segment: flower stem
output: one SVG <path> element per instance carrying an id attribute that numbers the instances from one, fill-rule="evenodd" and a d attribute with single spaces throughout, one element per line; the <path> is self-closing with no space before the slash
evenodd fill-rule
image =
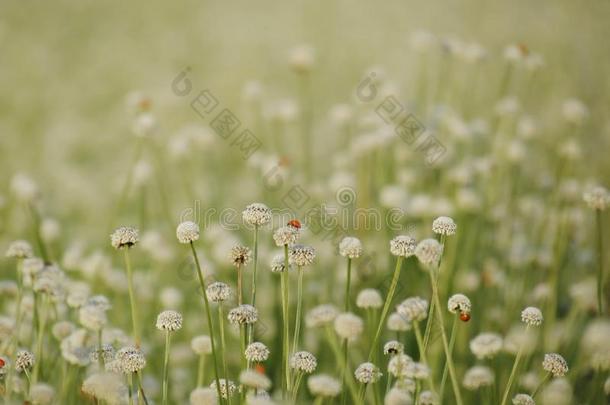
<path id="1" fill-rule="evenodd" d="M 295 322 L 295 326 L 293 340 L 293 353 L 297 351 L 298 347 L 299 340 L 300 334 L 300 329 L 302 310 L 302 304 L 303 282 L 303 270 L 300 265 L 298 268 L 297 300 L 297 305 Z"/>
<path id="2" fill-rule="evenodd" d="M 218 315 L 219 319 L 220 337 L 220 350 L 223 367 L 223 374 L 225 381 L 228 381 L 228 375 L 226 357 L 226 345 L 224 327 L 224 320 L 223 311 L 221 303 L 218 303 Z"/>
<path id="3" fill-rule="evenodd" d="M 216 387 L 218 398 L 222 398 L 221 393 L 221 389 L 220 385 L 218 368 L 217 357 L 215 345 L 215 341 L 214 328 L 211 315 L 209 301 L 207 295 L 205 283 L 202 271 L 198 257 L 196 251 L 192 242 L 191 241 L 190 245 L 193 257 L 197 268 L 197 272 L 200 285 L 203 294 L 206 313 L 208 326 L 210 334 L 210 338 L 211 344 L 215 375 Z"/>
<path id="4" fill-rule="evenodd" d="M 205 362 L 205 355 L 200 353 L 198 363 L 197 383 L 196 387 L 202 387 L 204 378 Z M 222 352 L 222 345 L 220 348 L 221 354 Z"/>
<path id="5" fill-rule="evenodd" d="M 426 353 L 423 347 L 423 341 L 420 327 L 418 321 L 413 321 L 413 326 L 415 333 L 416 339 L 420 353 L 420 358 L 422 362 L 428 366 L 431 366 L 428 362 Z M 431 373 L 429 374 L 428 381 L 431 391 L 435 391 L 434 385 Z"/>
<path id="6" fill-rule="evenodd" d="M 169 331 L 166 331 L 165 342 L 165 353 L 163 371 L 162 404 L 167 405 L 168 395 L 168 377 L 169 379 L 168 372 L 169 358 L 170 346 L 171 336 Z"/>
<path id="7" fill-rule="evenodd" d="M 134 404 L 133 399 L 133 377 L 131 373 L 129 373 L 127 379 L 128 377 L 128 391 L 129 405 L 133 405 Z"/>
<path id="8" fill-rule="evenodd" d="M 446 382 L 448 375 L 448 365 L 445 361 L 439 392 L 439 402 L 441 403 L 443 402 L 444 390 Z M 458 317 L 457 314 L 454 318 L 451 332 L 449 346 L 450 354 L 452 357 L 455 343 Z"/>
<path id="9" fill-rule="evenodd" d="M 347 278 L 345 296 L 345 312 L 349 312 L 350 308 L 350 294 L 351 274 L 351 258 L 347 258 Z"/>
<path id="10" fill-rule="evenodd" d="M 513 381 L 516 375 L 516 371 L 517 371 L 520 360 L 521 359 L 523 346 L 520 346 L 516 356 L 516 358 L 512 368 L 511 373 L 504 392 L 503 397 L 501 404 L 501 405 L 505 405 L 508 399 Z M 526 334 L 529 327 L 529 326 L 530 325 L 526 326 Z"/>
<path id="11" fill-rule="evenodd" d="M 345 389 L 346 385 L 346 380 L 349 367 L 348 356 L 348 340 L 344 339 L 342 347 L 343 347 L 343 360 L 342 381 L 342 385 L 343 389 L 342 390 L 341 403 L 344 405 L 346 404 L 347 397 L 347 393 Z"/>
<path id="12" fill-rule="evenodd" d="M 140 348 L 141 342 L 138 324 L 138 319 L 137 308 L 135 300 L 134 288 L 133 283 L 133 276 L 130 258 L 129 253 L 129 248 L 124 248 L 124 257 L 127 275 L 128 283 L 128 288 L 130 303 L 132 323 L 133 334 L 136 346 Z"/>
<path id="13" fill-rule="evenodd" d="M 42 294 L 42 308 L 40 308 L 40 312 L 38 325 L 37 340 L 35 357 L 36 359 L 32 376 L 32 381 L 35 385 L 38 380 L 40 369 L 42 362 L 43 346 L 43 342 L 46 323 L 48 296 L 47 294 Z"/>
<path id="14" fill-rule="evenodd" d="M 379 321 L 376 333 L 372 343 L 368 357 L 369 362 L 373 360 L 373 357 L 377 350 L 377 346 L 385 320 L 388 314 L 389 310 L 396 288 L 400 274 L 401 264 L 402 266 L 403 256 L 397 257 L 396 265 L 388 294 L 385 301 Z"/>
<path id="15" fill-rule="evenodd" d="M 288 258 L 288 245 L 284 245 L 285 268 L 281 275 L 282 302 L 283 322 L 283 352 L 284 384 L 285 392 L 290 392 L 290 380 L 289 357 L 289 309 L 288 272 L 289 267 Z"/>
<path id="16" fill-rule="evenodd" d="M 341 351 L 334 337 L 330 325 L 324 328 L 326 332 L 327 338 L 335 357 L 336 362 L 339 362 L 341 367 L 347 368 L 348 366 L 344 361 Z M 353 401 L 357 401 L 358 397 L 357 390 L 353 380 L 351 379 L 347 379 L 347 386 L 351 395 Z M 345 386 L 341 388 L 345 391 Z"/>
<path id="17" fill-rule="evenodd" d="M 435 277 L 433 267 L 429 271 L 430 278 L 432 286 L 433 298 L 436 303 L 436 311 L 437 319 L 441 333 L 444 350 L 454 393 L 457 405 L 461 405 L 463 404 L 460 391 L 456 373 L 450 350 L 448 341 L 444 325 L 443 320 L 437 282 L 437 277 Z"/>
<path id="18" fill-rule="evenodd" d="M 597 291 L 598 313 L 601 316 L 603 313 L 603 301 L 604 279 L 604 272 L 603 241 L 602 228 L 603 230 L 602 221 L 602 210 L 596 210 L 597 243 L 598 262 L 597 283 Z"/>
<path id="19" fill-rule="evenodd" d="M 253 263 L 252 286 L 252 306 L 255 306 L 256 294 L 256 285 L 257 273 L 258 251 L 258 225 L 255 225 L 254 233 L 253 252 Z"/>
<path id="20" fill-rule="evenodd" d="M 544 378 L 540 382 L 536 388 L 532 393 L 531 397 L 534 399 L 546 382 L 550 379 L 551 375 L 551 373 L 547 373 Z"/>

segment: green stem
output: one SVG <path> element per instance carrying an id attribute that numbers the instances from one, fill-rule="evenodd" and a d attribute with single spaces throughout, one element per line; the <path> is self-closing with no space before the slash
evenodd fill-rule
<path id="1" fill-rule="evenodd" d="M 243 295 L 242 288 L 243 290 L 242 281 L 242 270 L 241 265 L 237 264 L 237 280 L 238 300 L 238 305 L 242 305 L 243 303 Z"/>
<path id="2" fill-rule="evenodd" d="M 457 376 L 451 355 L 444 325 L 443 320 L 437 282 L 437 279 L 434 275 L 434 269 L 430 268 L 429 272 L 433 293 L 433 298 L 436 303 L 436 311 L 437 319 L 441 333 L 445 354 L 454 393 L 457 405 L 462 405 L 463 403 L 459 387 Z"/>
<path id="3" fill-rule="evenodd" d="M 300 335 L 300 329 L 302 310 L 302 305 L 303 283 L 303 270 L 300 265 L 298 268 L 297 300 L 297 305 L 295 321 L 295 326 L 293 340 L 293 353 L 297 351 Z"/>
<path id="4" fill-rule="evenodd" d="M 428 362 L 426 353 L 423 347 L 423 341 L 420 327 L 417 321 L 412 322 L 415 333 L 417 343 L 420 354 L 420 360 L 429 367 L 430 365 Z M 435 391 L 434 385 L 431 373 L 429 374 L 428 381 L 431 391 Z"/>
<path id="5" fill-rule="evenodd" d="M 330 326 L 327 326 L 324 328 L 327 336 L 327 339 L 334 354 L 336 362 L 340 363 L 340 366 L 344 368 L 348 367 L 343 358 L 341 351 L 338 344 L 334 338 L 333 333 Z M 356 402 L 358 397 L 357 390 L 353 379 L 349 378 L 347 380 L 347 386 L 352 397 L 352 401 Z M 341 389 L 345 390 L 345 386 Z"/>
<path id="6" fill-rule="evenodd" d="M 502 400 L 501 405 L 506 405 L 510 392 L 512 384 L 516 375 L 520 360 L 522 356 L 522 352 L 523 346 L 520 346 L 508 380 L 503 396 Z M 528 324 L 525 334 L 527 333 L 529 326 Z"/>
<path id="7" fill-rule="evenodd" d="M 129 373 L 127 379 L 128 377 L 128 391 L 129 405 L 133 405 L 134 404 L 133 397 L 133 377 L 131 373 Z"/>
<path id="8" fill-rule="evenodd" d="M 396 288 L 400 274 L 401 264 L 402 266 L 403 257 L 399 256 L 396 261 L 396 265 L 390 287 L 388 294 L 385 301 L 384 305 L 372 345 L 368 356 L 368 360 L 372 361 L 373 357 L 377 350 L 377 346 L 386 318 L 388 314 L 389 310 Z"/>
<path id="9" fill-rule="evenodd" d="M 210 338 L 211 344 L 215 375 L 216 387 L 218 398 L 222 398 L 221 393 L 221 389 L 220 385 L 218 368 L 217 357 L 215 345 L 215 341 L 214 328 L 211 315 L 209 301 L 207 295 L 205 283 L 202 271 L 198 257 L 196 251 L 192 242 L 190 242 L 191 251 L 196 265 L 198 277 L 201 289 L 203 294 L 206 313 L 208 326 L 210 334 Z"/>
<path id="10" fill-rule="evenodd" d="M 252 286 L 252 306 L 255 306 L 256 294 L 257 267 L 258 257 L 258 225 L 255 225 L 254 233 L 253 252 L 253 263 Z"/>
<path id="11" fill-rule="evenodd" d="M 347 278 L 345 296 L 345 312 L 349 312 L 350 308 L 350 294 L 351 274 L 351 258 L 347 258 Z"/>
<path id="12" fill-rule="evenodd" d="M 544 385 L 551 377 L 551 373 L 547 373 L 544 378 L 540 382 L 531 395 L 532 399 L 535 399 L 536 396 Z"/>
<path id="13" fill-rule="evenodd" d="M 285 268 L 281 275 L 282 302 L 283 320 L 283 353 L 284 383 L 285 391 L 286 393 L 290 391 L 290 380 L 289 357 L 289 296 L 288 271 L 289 267 L 288 256 L 288 245 L 284 245 Z"/>
<path id="14" fill-rule="evenodd" d="M 196 387 L 202 387 L 204 378 L 205 362 L 205 355 L 200 353 L 198 363 L 197 383 Z M 222 354 L 222 344 L 220 350 Z"/>
<path id="15" fill-rule="evenodd" d="M 40 369 L 42 362 L 43 342 L 46 323 L 46 319 L 48 298 L 48 294 L 42 294 L 42 308 L 40 309 L 40 313 L 38 325 L 37 339 L 35 357 L 36 361 L 34 367 L 32 378 L 32 382 L 36 384 L 38 380 Z"/>
<path id="16" fill-rule="evenodd" d="M 448 367 L 447 362 L 445 362 L 439 392 L 439 403 L 443 403 L 443 399 L 446 382 L 448 375 Z M 453 351 L 455 343 L 456 336 L 456 332 L 458 320 L 458 314 L 454 318 L 452 327 L 451 332 L 449 346 L 451 356 L 453 355 Z"/>
<path id="17" fill-rule="evenodd" d="M 223 373 L 225 381 L 228 381 L 228 375 L 226 357 L 226 346 L 224 326 L 224 319 L 222 307 L 221 303 L 218 303 L 218 314 L 219 318 L 220 336 L 220 350 L 223 366 Z M 230 402 L 230 397 L 229 400 Z"/>
<path id="18" fill-rule="evenodd" d="M 345 405 L 347 400 L 346 383 L 347 376 L 349 367 L 348 356 L 348 340 L 344 338 L 342 347 L 343 349 L 343 359 L 342 382 L 342 387 L 341 404 Z"/>
<path id="19" fill-rule="evenodd" d="M 100 370 L 103 371 L 105 368 L 105 362 L 104 358 L 102 334 L 103 329 L 101 327 L 98 332 L 98 361 L 100 366 Z"/>
<path id="20" fill-rule="evenodd" d="M 598 313 L 601 316 L 603 313 L 603 301 L 604 279 L 604 272 L 603 241 L 602 228 L 603 230 L 602 221 L 602 210 L 596 210 L 597 241 L 598 259 L 597 286 L 597 291 Z"/>
<path id="21" fill-rule="evenodd" d="M 130 301 L 132 324 L 133 333 L 136 346 L 140 348 L 141 342 L 138 324 L 138 316 L 133 283 L 133 275 L 129 253 L 129 248 L 124 248 L 124 257 L 127 275 L 129 297 Z"/>
<path id="22" fill-rule="evenodd" d="M 169 378 L 168 373 L 170 345 L 171 337 L 170 332 L 166 330 L 165 343 L 165 353 L 163 371 L 162 402 L 163 405 L 167 405 L 168 395 L 168 383 Z"/>

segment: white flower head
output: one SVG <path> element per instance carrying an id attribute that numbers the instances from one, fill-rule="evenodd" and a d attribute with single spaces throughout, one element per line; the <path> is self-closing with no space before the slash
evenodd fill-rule
<path id="1" fill-rule="evenodd" d="M 23 259 L 25 258 L 29 258 L 33 256 L 33 251 L 31 246 L 28 241 L 20 240 L 16 240 L 10 244 L 6 252 L 6 257 Z"/>
<path id="2" fill-rule="evenodd" d="M 361 318 L 356 315 L 352 313 L 340 313 L 334 320 L 334 328 L 338 336 L 349 341 L 353 341 L 357 339 L 362 333 L 364 329 L 364 324 Z"/>
<path id="3" fill-rule="evenodd" d="M 542 313 L 539 308 L 533 307 L 527 307 L 522 311 L 521 316 L 521 320 L 525 323 L 530 326 L 538 326 L 542 323 L 543 319 Z"/>
<path id="4" fill-rule="evenodd" d="M 186 244 L 199 240 L 200 232 L 199 226 L 197 223 L 190 221 L 186 221 L 179 224 L 176 230 L 176 236 L 179 242 L 179 243 Z"/>
<path id="5" fill-rule="evenodd" d="M 341 390 L 341 383 L 336 379 L 328 375 L 324 374 L 320 374 L 316 375 L 312 375 L 307 381 L 307 385 L 309 389 L 313 396 L 330 398 L 335 397 L 340 394 Z"/>
<path id="6" fill-rule="evenodd" d="M 427 318 L 428 312 L 428 301 L 420 297 L 411 297 L 406 299 L 396 307 L 397 313 L 405 318 L 409 322 L 418 322 L 423 320 Z"/>
<path id="7" fill-rule="evenodd" d="M 260 342 L 253 342 L 246 347 L 245 352 L 245 356 L 248 361 L 253 362 L 263 362 L 267 360 L 269 356 L 270 352 L 267 346 Z"/>
<path id="8" fill-rule="evenodd" d="M 452 314 L 460 313 L 464 313 L 469 314 L 471 311 L 471 303 L 470 299 L 466 296 L 462 294 L 453 294 L 448 300 L 448 309 Z"/>
<path id="9" fill-rule="evenodd" d="M 339 252 L 341 256 L 346 257 L 353 259 L 360 257 L 362 255 L 363 249 L 361 241 L 357 238 L 353 237 L 346 237 L 339 243 Z"/>
<path id="10" fill-rule="evenodd" d="M 378 290 L 371 288 L 362 289 L 357 296 L 356 305 L 358 308 L 369 309 L 377 309 L 383 306 L 383 299 L 381 295 Z"/>
<path id="11" fill-rule="evenodd" d="M 290 359 L 290 367 L 298 371 L 310 374 L 316 369 L 317 365 L 317 360 L 314 355 L 309 352 L 305 351 L 300 351 L 293 354 Z"/>
<path id="12" fill-rule="evenodd" d="M 223 302 L 228 300 L 231 298 L 232 292 L 230 286 L 222 282 L 214 282 L 209 284 L 206 290 L 207 295 L 210 301 L 215 302 Z"/>
<path id="13" fill-rule="evenodd" d="M 173 310 L 165 310 L 158 315 L 156 323 L 156 328 L 160 330 L 171 331 L 176 331 L 182 328 L 183 319 L 182 315 L 178 312 Z"/>
<path id="14" fill-rule="evenodd" d="M 549 353 L 545 355 L 542 364 L 544 370 L 550 373 L 555 377 L 563 377 L 568 371 L 568 367 L 567 363 L 564 358 L 560 355 L 556 353 Z"/>
<path id="15" fill-rule="evenodd" d="M 209 354 L 212 352 L 211 341 L 210 336 L 206 335 L 201 335 L 194 337 L 191 341 L 191 348 L 196 354 L 201 355 Z"/>
<path id="16" fill-rule="evenodd" d="M 471 340 L 469 345 L 472 352 L 478 359 L 492 358 L 499 353 L 503 346 L 503 339 L 499 334 L 495 333 L 491 333 L 481 333 Z"/>
<path id="17" fill-rule="evenodd" d="M 137 229 L 132 227 L 123 226 L 118 228 L 112 233 L 110 237 L 111 241 L 111 245 L 116 249 L 129 248 L 133 247 L 139 240 L 138 231 Z"/>
<path id="18" fill-rule="evenodd" d="M 432 231 L 437 234 L 441 235 L 450 236 L 455 234 L 457 229 L 457 225 L 452 218 L 445 216 L 440 216 L 433 221 L 432 226 Z"/>
<path id="19" fill-rule="evenodd" d="M 375 383 L 381 378 L 382 374 L 379 370 L 379 368 L 372 363 L 366 362 L 359 365 L 355 370 L 354 375 L 357 381 L 361 383 L 366 384 Z"/>
<path id="20" fill-rule="evenodd" d="M 599 186 L 587 191 L 583 195 L 583 199 L 591 209 L 603 211 L 610 205 L 610 192 L 604 187 Z"/>
<path id="21" fill-rule="evenodd" d="M 441 256 L 443 252 L 443 246 L 435 239 L 424 239 L 418 243 L 415 250 L 415 254 L 421 263 L 427 266 L 435 266 L 439 263 Z"/>
<path id="22" fill-rule="evenodd" d="M 289 225 L 278 228 L 274 233 L 273 238 L 275 242 L 278 247 L 282 247 L 286 245 L 290 245 L 294 244 L 298 241 L 300 234 L 299 228 Z"/>
<path id="23" fill-rule="evenodd" d="M 245 223 L 256 226 L 261 226 L 267 224 L 271 219 L 271 211 L 265 204 L 261 203 L 253 203 L 248 205 L 242 213 L 242 217 Z"/>
<path id="24" fill-rule="evenodd" d="M 251 324 L 255 323 L 258 319 L 258 312 L 256 308 L 248 304 L 244 304 L 230 310 L 228 314 L 228 319 L 231 324 L 235 324 L 239 325 L 244 324 Z"/>
<path id="25" fill-rule="evenodd" d="M 415 239 L 409 236 L 405 235 L 399 235 L 390 241 L 390 251 L 392 255 L 396 256 L 405 257 L 409 257 L 415 254 L 416 244 Z"/>

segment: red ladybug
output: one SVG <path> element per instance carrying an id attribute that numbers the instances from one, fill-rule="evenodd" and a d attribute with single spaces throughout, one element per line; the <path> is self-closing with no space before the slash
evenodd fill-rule
<path id="1" fill-rule="evenodd" d="M 5 362 L 1 357 L 0 360 L 0 368 L 3 368 L 4 367 L 6 363 Z"/>
<path id="2" fill-rule="evenodd" d="M 302 225 L 301 225 L 300 221 L 296 219 L 293 219 L 289 221 L 287 225 L 293 227 L 297 229 L 300 229 Z"/>
<path id="3" fill-rule="evenodd" d="M 461 313 L 460 314 L 460 320 L 464 322 L 468 322 L 471 318 L 470 314 L 468 313 L 463 312 Z"/>
<path id="4" fill-rule="evenodd" d="M 265 374 L 265 367 L 261 364 L 260 363 L 255 365 L 255 369 L 258 373 Z"/>

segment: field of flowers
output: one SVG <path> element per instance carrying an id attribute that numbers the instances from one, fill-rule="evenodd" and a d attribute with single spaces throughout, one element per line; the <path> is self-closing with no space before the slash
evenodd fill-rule
<path id="1" fill-rule="evenodd" d="M 610 3 L 600 1 L 485 2 L 480 0 L 424 3 L 394 0 L 356 4 L 347 1 L 231 2 L 81 2 L 70 0 L 43 3 L 6 1 L 0 6 L 0 89 L 0 395 L 3 404 L 192 405 L 335 404 L 416 405 L 602 405 L 610 403 L 610 110 Z"/>

